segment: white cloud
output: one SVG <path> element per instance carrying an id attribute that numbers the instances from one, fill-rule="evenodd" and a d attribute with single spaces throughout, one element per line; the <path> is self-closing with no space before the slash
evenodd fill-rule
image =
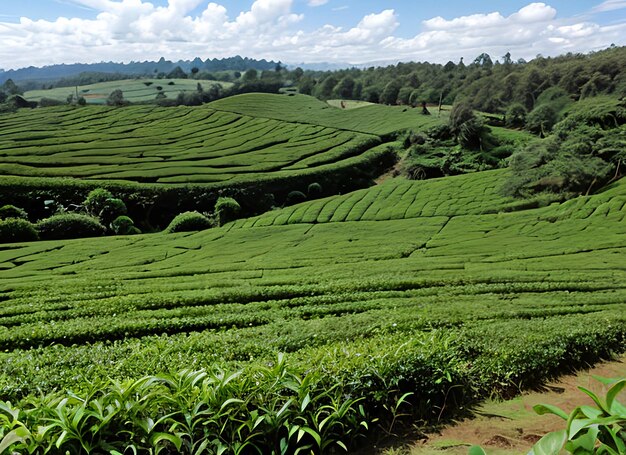
<path id="1" fill-rule="evenodd" d="M 330 1 L 328 0 L 308 0 L 308 5 L 312 7 L 316 7 L 324 5 L 328 3 Z"/>
<path id="2" fill-rule="evenodd" d="M 607 0 L 596 6 L 592 10 L 594 13 L 610 11 L 626 8 L 626 1 L 622 0 Z"/>
<path id="3" fill-rule="evenodd" d="M 544 3 L 531 3 L 509 16 L 496 12 L 451 18 L 436 17 L 422 22 L 420 31 L 411 37 L 395 36 L 401 19 L 393 8 L 366 15 L 354 26 L 345 28 L 330 24 L 305 32 L 299 28 L 305 16 L 294 13 L 294 0 L 255 0 L 248 11 L 229 12 L 224 5 L 206 0 L 169 0 L 166 6 L 156 6 L 148 0 L 71 0 L 76 4 L 96 11 L 93 19 L 59 18 L 53 21 L 33 20 L 23 17 L 18 23 L 0 22 L 0 67 L 9 68 L 60 63 L 107 61 L 154 60 L 162 56 L 175 60 L 179 59 L 225 57 L 237 54 L 258 58 L 276 59 L 285 62 L 307 62 L 338 61 L 355 63 L 396 60 L 423 60 L 442 62 L 463 57 L 470 59 L 485 51 L 496 58 L 510 51 L 515 58 L 531 58 L 538 54 L 553 55 L 568 52 L 583 52 L 606 47 L 612 43 L 623 43 L 626 35 L 626 23 L 603 26 L 588 20 L 559 18 L 555 9 Z M 596 7 L 615 9 L 626 1 L 610 0 Z M 308 0 L 310 6 L 321 5 L 325 0 Z"/>

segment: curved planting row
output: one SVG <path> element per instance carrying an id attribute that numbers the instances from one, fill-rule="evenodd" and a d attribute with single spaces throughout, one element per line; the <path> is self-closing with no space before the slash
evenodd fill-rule
<path id="1" fill-rule="evenodd" d="M 71 177 L 95 180 L 121 180 L 160 183 L 203 183 L 235 181 L 242 178 L 265 177 L 275 172 L 314 168 L 322 164 L 332 164 L 362 153 L 381 142 L 376 136 L 309 124 L 294 123 L 219 111 L 204 107 L 163 108 L 146 106 L 130 106 L 123 108 L 84 107 L 79 109 L 61 108 L 47 108 L 0 117 L 0 174 L 29 177 Z"/>

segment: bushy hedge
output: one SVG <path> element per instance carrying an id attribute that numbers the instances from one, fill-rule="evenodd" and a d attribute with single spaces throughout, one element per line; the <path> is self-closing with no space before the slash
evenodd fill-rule
<path id="1" fill-rule="evenodd" d="M 218 223 L 220 226 L 228 222 L 236 219 L 241 210 L 239 203 L 235 199 L 227 197 L 220 197 L 217 202 L 215 206 L 215 212 L 217 219 Z"/>
<path id="2" fill-rule="evenodd" d="M 36 225 L 40 238 L 44 240 L 54 240 L 101 236 L 105 234 L 106 229 L 97 219 L 90 216 L 71 213 L 67 213 L 53 216 L 38 222 Z"/>
<path id="3" fill-rule="evenodd" d="M 301 188 L 307 188 L 309 184 L 316 182 L 322 186 L 324 196 L 352 191 L 370 186 L 373 179 L 397 162 L 396 150 L 401 149 L 401 143 L 388 143 L 360 151 L 362 155 L 346 159 L 339 164 L 326 164 L 314 169 L 309 169 L 282 175 L 257 176 L 226 183 L 179 185 L 163 185 L 129 182 L 95 182 L 84 180 L 61 178 L 6 177 L 0 180 L 0 205 L 12 203 L 24 207 L 35 220 L 49 215 L 44 201 L 53 200 L 65 205 L 70 204 L 83 205 L 90 191 L 102 187 L 125 201 L 128 208 L 127 214 L 142 228 L 154 229 L 165 227 L 175 214 L 200 209 L 210 211 L 219 197 L 231 197 L 237 200 L 241 207 L 240 216 L 250 216 L 259 214 L 284 203 L 289 192 Z"/>
<path id="4" fill-rule="evenodd" d="M 28 220 L 28 213 L 24 210 L 20 208 L 13 205 L 6 205 L 1 207 L 0 208 L 0 219 L 17 218 Z"/>
<path id="5" fill-rule="evenodd" d="M 132 235 L 142 233 L 139 229 L 134 226 L 134 222 L 130 217 L 126 216 L 118 216 L 111 224 L 111 231 L 116 235 Z"/>
<path id="6" fill-rule="evenodd" d="M 291 191 L 287 196 L 286 204 L 291 205 L 303 202 L 307 200 L 307 196 L 303 193 L 300 191 Z"/>
<path id="7" fill-rule="evenodd" d="M 13 243 L 18 242 L 33 241 L 38 239 L 38 235 L 33 225 L 27 220 L 19 218 L 8 218 L 0 221 L 0 243 Z"/>
<path id="8" fill-rule="evenodd" d="M 185 212 L 176 216 L 171 222 L 165 231 L 170 233 L 181 232 L 198 231 L 208 229 L 212 227 L 211 221 L 205 216 L 197 212 Z"/>

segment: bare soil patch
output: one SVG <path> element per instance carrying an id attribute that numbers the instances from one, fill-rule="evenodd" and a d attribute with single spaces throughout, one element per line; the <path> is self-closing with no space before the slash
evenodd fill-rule
<path id="1" fill-rule="evenodd" d="M 487 401 L 475 411 L 475 418 L 464 420 L 442 429 L 440 433 L 428 435 L 427 439 L 416 444 L 410 451 L 411 455 L 458 454 L 467 455 L 469 446 L 480 445 L 491 455 L 526 454 L 535 442 L 548 432 L 564 428 L 565 421 L 555 416 L 549 415 L 539 416 L 533 410 L 533 406 L 540 403 L 555 405 L 569 413 L 577 406 L 583 404 L 593 405 L 591 399 L 577 388 L 581 386 L 600 394 L 604 394 L 607 389 L 592 376 L 615 378 L 626 376 L 626 356 L 619 360 L 602 363 L 589 370 L 566 376 L 545 386 L 543 390 L 536 392 L 527 392 L 514 399 L 505 401 Z"/>

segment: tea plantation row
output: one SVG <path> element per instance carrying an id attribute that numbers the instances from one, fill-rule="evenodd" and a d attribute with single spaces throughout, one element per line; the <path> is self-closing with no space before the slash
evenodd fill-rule
<path id="1" fill-rule="evenodd" d="M 271 361 L 280 351 L 303 361 L 317 349 L 357 352 L 372 338 L 379 339 L 382 352 L 390 339 L 401 343 L 442 329 L 453 341 L 448 354 L 462 364 L 472 364 L 472 374 L 490 378 L 483 387 L 504 388 L 535 380 L 566 365 L 566 361 L 586 362 L 613 349 L 623 349 L 626 263 L 624 259 L 626 183 L 619 183 L 600 194 L 542 208 L 509 213 L 483 214 L 480 202 L 459 207 L 460 215 L 432 216 L 390 220 L 255 227 L 240 227 L 241 222 L 193 234 L 165 234 L 5 246 L 0 252 L 2 287 L 0 318 L 0 345 L 3 349 L 0 382 L 5 396 L 19 397 L 38 388 L 74 387 L 82 381 L 102 376 L 129 377 L 186 367 L 245 366 L 251 363 Z M 407 183 L 415 193 L 436 181 Z M 498 173 L 474 174 L 476 182 L 492 180 Z M 537 359 L 524 353 L 526 348 L 537 354 Z"/>

